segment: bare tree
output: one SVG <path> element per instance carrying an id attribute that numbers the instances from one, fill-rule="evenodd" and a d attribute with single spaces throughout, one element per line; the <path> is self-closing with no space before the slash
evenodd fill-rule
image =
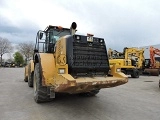
<path id="1" fill-rule="evenodd" d="M 8 39 L 0 37 L 0 51 L 1 63 L 2 61 L 2 57 L 5 53 L 9 53 L 12 52 L 13 48 L 13 47 L 11 43 Z"/>
<path id="2" fill-rule="evenodd" d="M 25 42 L 18 44 L 18 49 L 20 53 L 24 55 L 26 60 L 27 60 L 32 57 L 33 57 L 34 49 L 34 43 L 32 42 Z"/>

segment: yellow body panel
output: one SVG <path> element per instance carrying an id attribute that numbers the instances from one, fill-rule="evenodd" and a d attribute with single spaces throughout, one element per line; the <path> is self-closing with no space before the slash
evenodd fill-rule
<path id="1" fill-rule="evenodd" d="M 67 65 L 66 64 L 66 42 L 64 37 L 60 38 L 60 39 L 58 42 L 57 40 L 56 47 L 57 45 L 56 50 L 55 56 L 56 60 L 56 64 L 60 65 L 61 66 Z"/>
<path id="2" fill-rule="evenodd" d="M 30 67 L 31 67 L 30 71 L 34 71 L 34 65 L 33 60 L 30 60 Z"/>
<path id="3" fill-rule="evenodd" d="M 136 68 L 137 68 L 141 69 L 143 65 L 144 59 L 145 61 L 144 54 L 144 48 L 139 49 L 141 48 L 132 47 L 131 48 L 127 48 L 125 52 L 125 56 L 129 59 L 132 59 L 132 56 L 135 56 L 138 60 L 137 59 L 138 62 L 136 64 Z"/>
<path id="4" fill-rule="evenodd" d="M 32 73 L 30 72 L 34 71 L 34 65 L 33 60 L 30 60 L 28 64 L 28 73 Z"/>
<path id="5" fill-rule="evenodd" d="M 25 68 L 25 76 L 28 76 L 28 65 L 26 65 Z"/>
<path id="6" fill-rule="evenodd" d="M 111 68 L 115 63 L 115 65 L 119 65 L 121 69 L 122 68 L 134 68 L 136 67 L 132 66 L 131 61 L 130 59 L 124 60 L 126 59 L 109 59 L 109 63 Z"/>
<path id="7" fill-rule="evenodd" d="M 54 86 L 58 83 L 66 83 L 65 79 L 64 81 L 63 79 L 62 81 L 60 80 L 64 78 L 60 75 L 59 76 L 58 69 L 60 68 L 64 68 L 65 70 L 65 74 L 69 73 L 68 72 L 68 66 L 67 64 L 62 66 L 58 65 L 59 64 L 55 65 L 55 59 L 53 54 L 40 53 L 40 55 L 39 53 L 41 61 L 42 75 L 42 84 L 45 86 Z"/>
<path id="8" fill-rule="evenodd" d="M 41 62 L 40 60 L 42 71 L 41 70 L 42 74 L 42 83 L 44 86 L 47 85 L 54 84 L 54 80 L 53 80 L 55 76 L 54 76 L 56 72 L 55 61 L 53 54 L 42 53 L 38 54 L 40 55 L 40 58 Z"/>
<path id="9" fill-rule="evenodd" d="M 24 79 L 28 79 L 28 65 L 25 66 Z"/>
<path id="10" fill-rule="evenodd" d="M 34 65 L 33 60 L 30 60 L 28 64 L 28 74 L 29 78 L 34 71 Z"/>
<path id="11" fill-rule="evenodd" d="M 125 74 L 120 71 L 121 72 L 117 72 L 117 69 L 121 69 L 121 66 L 119 65 L 112 65 L 111 70 L 111 75 L 115 76 L 116 77 L 124 78 L 128 78 Z"/>

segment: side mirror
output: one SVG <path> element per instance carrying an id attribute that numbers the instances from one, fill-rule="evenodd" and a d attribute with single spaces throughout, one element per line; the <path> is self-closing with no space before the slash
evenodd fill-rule
<path id="1" fill-rule="evenodd" d="M 39 36 L 40 39 L 42 39 L 43 35 L 42 31 Z"/>

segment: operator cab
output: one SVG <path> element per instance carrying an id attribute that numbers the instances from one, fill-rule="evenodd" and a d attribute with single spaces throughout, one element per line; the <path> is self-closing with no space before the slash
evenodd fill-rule
<path id="1" fill-rule="evenodd" d="M 37 50 L 37 52 L 49 53 L 53 53 L 55 50 L 55 44 L 60 37 L 67 35 L 71 35 L 70 29 L 64 28 L 63 28 L 60 26 L 53 26 L 49 25 L 44 31 L 38 31 L 37 36 L 36 44 L 35 46 L 35 50 Z"/>

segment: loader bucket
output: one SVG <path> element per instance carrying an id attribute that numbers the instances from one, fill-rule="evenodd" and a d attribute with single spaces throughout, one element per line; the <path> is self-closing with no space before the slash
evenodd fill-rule
<path id="1" fill-rule="evenodd" d="M 118 65 L 113 65 L 110 72 L 111 74 L 111 76 L 104 76 L 86 77 L 82 77 L 74 78 L 70 75 L 69 74 L 65 74 L 59 75 L 59 79 L 66 81 L 67 84 L 60 84 L 56 83 L 57 85 L 57 87 L 55 87 L 55 92 L 65 92 L 73 94 L 75 93 L 79 93 L 86 92 L 96 89 L 109 88 L 118 86 L 124 84 L 128 82 L 128 78 L 125 74 L 121 72 Z"/>
<path id="2" fill-rule="evenodd" d="M 72 78 L 68 76 L 70 75 L 62 75 L 62 78 L 66 78 L 64 79 L 67 80 L 67 84 L 59 84 L 57 87 L 56 86 L 54 91 L 57 92 L 69 93 L 72 94 L 85 92 L 96 89 L 109 88 L 118 86 L 124 84 L 128 82 L 128 78 L 126 76 L 126 78 L 118 76 L 120 77 L 93 77 L 92 78 L 90 77 L 83 77 L 72 80 L 71 79 L 69 80 L 68 78 Z"/>

